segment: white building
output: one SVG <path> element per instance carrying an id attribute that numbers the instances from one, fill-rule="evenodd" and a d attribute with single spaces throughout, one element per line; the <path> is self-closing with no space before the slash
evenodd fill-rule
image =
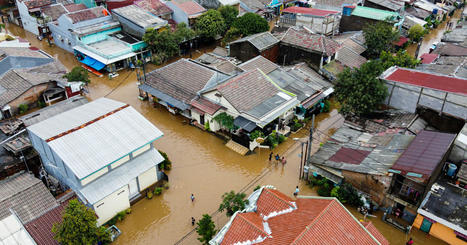
<path id="1" fill-rule="evenodd" d="M 131 106 L 104 97 L 94 101 L 75 108 L 32 125 L 27 128 L 33 146 L 39 152 L 44 166 L 48 173 L 60 180 L 63 184 L 72 189 L 87 206 L 93 208 L 97 215 L 100 226 L 120 212 L 130 207 L 130 200 L 139 196 L 141 192 L 157 182 L 160 178 L 160 172 L 157 165 L 164 160 L 154 147 L 153 142 L 164 134 Z"/>

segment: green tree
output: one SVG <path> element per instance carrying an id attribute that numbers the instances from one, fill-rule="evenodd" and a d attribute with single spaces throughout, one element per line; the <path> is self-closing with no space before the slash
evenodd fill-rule
<path id="1" fill-rule="evenodd" d="M 147 43 L 149 47 L 153 54 L 158 58 L 161 63 L 164 63 L 168 59 L 173 56 L 179 53 L 179 47 L 177 38 L 172 32 L 168 30 L 164 30 L 160 32 L 154 29 L 150 29 L 143 35 L 143 41 Z"/>
<path id="2" fill-rule="evenodd" d="M 373 62 L 380 62 L 382 65 L 382 71 L 386 70 L 387 69 L 392 66 L 396 66 L 408 68 L 415 68 L 420 62 L 419 60 L 413 57 L 403 50 L 399 50 L 394 56 L 391 52 L 382 51 L 379 61 L 370 61 Z M 378 76 L 381 74 L 380 72 Z"/>
<path id="3" fill-rule="evenodd" d="M 241 30 L 238 29 L 234 27 L 231 27 L 226 33 L 222 41 L 222 44 L 225 45 L 226 45 L 231 42 L 241 37 L 242 33 Z"/>
<path id="4" fill-rule="evenodd" d="M 224 5 L 226 6 L 221 6 L 218 10 L 221 14 L 224 19 L 226 25 L 226 29 L 230 29 L 231 26 L 236 19 L 239 13 L 238 9 L 236 7 L 229 5 Z"/>
<path id="5" fill-rule="evenodd" d="M 54 224 L 52 230 L 55 234 L 54 238 L 61 244 L 73 245 L 74 244 L 86 244 L 93 245 L 98 243 L 107 244 L 111 242 L 109 232 L 103 227 L 98 227 L 95 213 L 76 199 L 69 201 L 69 202 L 62 215 L 62 222 Z"/>
<path id="6" fill-rule="evenodd" d="M 399 32 L 396 30 L 394 30 L 392 25 L 388 23 L 384 22 L 377 22 L 376 24 L 368 25 L 363 29 L 363 31 L 367 48 L 367 53 L 370 58 L 376 58 L 380 55 L 383 50 L 391 51 L 394 49 L 393 42 L 399 39 Z"/>
<path id="7" fill-rule="evenodd" d="M 75 67 L 68 73 L 63 76 L 65 78 L 67 78 L 68 82 L 77 81 L 88 83 L 90 82 L 88 71 L 82 67 L 78 66 L 76 67 Z"/>
<path id="8" fill-rule="evenodd" d="M 211 218 L 211 216 L 207 214 L 204 214 L 202 219 L 201 219 L 197 222 L 197 226 L 196 230 L 199 236 L 198 239 L 202 244 L 208 245 L 210 240 L 213 238 L 217 231 L 215 229 L 215 225 Z"/>
<path id="9" fill-rule="evenodd" d="M 383 102 L 387 95 L 387 89 L 381 81 L 377 77 L 383 70 L 382 66 L 380 62 L 368 62 L 364 64 L 357 70 L 352 71 L 347 68 L 338 75 L 337 83 L 335 87 L 336 91 L 335 92 L 337 100 L 343 105 L 341 109 L 343 113 L 352 113 L 359 115 L 368 113 L 374 110 Z"/>
<path id="10" fill-rule="evenodd" d="M 245 207 L 249 202 L 246 198 L 245 200 L 246 194 L 244 193 L 235 193 L 234 191 L 230 191 L 223 194 L 222 197 L 223 200 L 219 207 L 218 211 L 222 212 L 226 209 L 226 214 L 229 218 L 230 217 L 237 211 L 243 210 Z"/>
<path id="11" fill-rule="evenodd" d="M 168 157 L 168 156 L 165 152 L 158 150 L 158 151 L 164 159 L 164 161 L 160 163 L 159 167 L 162 169 L 166 170 L 170 170 L 172 165 L 172 163 Z"/>
<path id="12" fill-rule="evenodd" d="M 244 36 L 250 35 L 258 33 L 265 32 L 269 30 L 269 25 L 267 21 L 259 15 L 254 13 L 247 13 L 242 16 L 236 19 L 233 24 L 232 26 L 240 30 Z"/>
<path id="13" fill-rule="evenodd" d="M 213 120 L 217 122 L 222 126 L 230 130 L 233 130 L 235 127 L 234 123 L 234 119 L 230 114 L 229 116 L 226 112 L 222 112 L 214 117 Z"/>
<path id="14" fill-rule="evenodd" d="M 424 35 L 425 34 L 424 29 L 421 25 L 417 24 L 413 26 L 409 29 L 409 35 L 408 35 L 410 39 L 416 42 L 419 42 L 420 40 Z"/>
<path id="15" fill-rule="evenodd" d="M 178 24 L 176 29 L 174 33 L 177 43 L 181 43 L 192 39 L 195 37 L 195 33 L 192 29 L 188 28 L 187 24 L 183 22 L 182 22 Z"/>
<path id="16" fill-rule="evenodd" d="M 209 38 L 214 38 L 219 35 L 221 35 L 225 32 L 226 28 L 226 25 L 224 19 L 219 11 L 214 9 L 211 9 L 206 12 L 200 16 L 196 22 L 195 27 L 197 31 L 202 37 Z"/>

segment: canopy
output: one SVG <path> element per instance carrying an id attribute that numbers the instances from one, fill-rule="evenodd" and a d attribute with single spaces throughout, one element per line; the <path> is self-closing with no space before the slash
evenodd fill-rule
<path id="1" fill-rule="evenodd" d="M 105 64 L 102 63 L 88 56 L 87 55 L 84 59 L 80 60 L 80 62 L 98 71 L 105 67 Z"/>
<path id="2" fill-rule="evenodd" d="M 234 121 L 234 125 L 243 129 L 247 131 L 247 132 L 251 132 L 257 127 L 256 123 L 253 122 L 241 116 L 238 116 Z"/>

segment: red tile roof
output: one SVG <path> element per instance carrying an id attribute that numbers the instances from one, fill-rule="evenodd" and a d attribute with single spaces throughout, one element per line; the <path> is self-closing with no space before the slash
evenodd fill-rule
<path id="1" fill-rule="evenodd" d="M 133 3 L 136 5 L 146 10 L 159 17 L 163 15 L 172 13 L 173 11 L 165 4 L 158 0 L 137 0 Z"/>
<path id="2" fill-rule="evenodd" d="M 334 55 L 341 45 L 339 43 L 323 35 L 313 34 L 308 32 L 304 30 L 297 30 L 292 27 L 288 29 L 288 30 L 282 38 L 280 42 L 308 50 L 317 51 L 315 52 L 323 53 L 329 56 Z"/>
<path id="3" fill-rule="evenodd" d="M 199 4 L 193 1 L 180 2 L 174 1 L 171 2 L 173 3 L 177 6 L 184 12 L 189 16 L 199 14 L 206 11 L 206 9 Z"/>
<path id="4" fill-rule="evenodd" d="M 110 16 L 109 15 L 108 11 L 104 8 L 99 6 L 100 7 L 89 8 L 91 9 L 86 9 L 70 13 L 66 15 L 71 19 L 72 23 L 77 23 L 83 21 L 90 20 L 106 16 Z"/>
<path id="5" fill-rule="evenodd" d="M 394 42 L 394 45 L 400 47 L 402 47 L 409 39 L 405 37 L 401 36 L 400 36 L 399 40 L 396 42 Z"/>
<path id="6" fill-rule="evenodd" d="M 278 209 L 284 208 L 283 204 L 291 202 L 291 198 L 276 190 L 264 188 L 263 189 L 256 203 L 257 207 L 257 212 L 237 213 L 224 235 L 221 244 L 232 244 L 256 240 L 262 240 L 261 244 L 268 245 L 287 244 L 378 244 L 375 238 L 382 244 L 386 245 L 387 240 L 373 227 L 370 227 L 371 231 L 367 230 L 337 199 L 331 198 L 299 198 L 294 202 L 298 209 L 279 215 L 273 216 L 266 220 L 263 219 L 259 210 L 267 210 L 269 205 L 274 206 Z"/>
<path id="7" fill-rule="evenodd" d="M 386 79 L 385 80 L 404 83 L 422 87 L 434 89 L 442 91 L 450 92 L 454 93 L 467 94 L 467 79 L 463 79 L 457 78 L 441 75 L 437 75 L 425 72 L 409 69 L 397 68 L 389 74 L 382 78 Z"/>
<path id="8" fill-rule="evenodd" d="M 426 53 L 425 53 L 420 56 L 422 64 L 430 64 L 440 56 L 438 54 Z"/>
<path id="9" fill-rule="evenodd" d="M 337 162 L 337 163 L 341 162 L 351 164 L 359 164 L 369 155 L 370 151 L 360 150 L 343 147 L 337 151 L 329 160 L 330 161 Z"/>
<path id="10" fill-rule="evenodd" d="M 86 5 L 85 5 L 81 3 L 79 4 L 72 4 L 64 5 L 64 6 L 69 12 L 73 12 L 81 10 L 87 9 Z"/>
<path id="11" fill-rule="evenodd" d="M 215 104 L 207 100 L 202 98 L 198 98 L 198 99 L 192 101 L 191 104 L 194 107 L 202 112 L 208 113 L 208 114 L 212 115 L 218 111 L 222 106 Z"/>
<path id="12" fill-rule="evenodd" d="M 363 226 L 382 244 L 380 245 L 388 245 L 390 244 L 388 240 L 381 234 L 373 224 L 371 221 L 369 222 L 362 222 Z"/>
<path id="13" fill-rule="evenodd" d="M 457 134 L 444 133 L 422 130 L 415 138 L 408 147 L 391 168 L 391 170 L 400 171 L 401 175 L 406 175 L 409 173 L 420 174 L 425 181 L 429 179 L 432 173 L 440 163 L 447 151 L 451 146 Z"/>
<path id="14" fill-rule="evenodd" d="M 294 209 L 296 207 L 292 204 L 292 200 L 291 198 L 276 190 L 272 189 L 264 188 L 260 196 L 257 201 L 257 209 L 256 213 L 262 216 L 267 216 L 274 212 L 278 212 L 286 210 L 292 208 Z"/>
<path id="15" fill-rule="evenodd" d="M 31 236 L 36 242 L 38 244 L 45 244 L 49 245 L 60 244 L 53 238 L 55 234 L 51 231 L 54 224 L 62 221 L 62 213 L 65 208 L 70 200 L 71 200 L 77 197 L 73 194 L 74 195 L 64 197 L 65 200 L 62 201 L 60 205 L 43 214 L 43 215 L 28 223 L 25 226 L 26 229 Z"/>
<path id="16" fill-rule="evenodd" d="M 318 16 L 322 17 L 334 14 L 338 14 L 340 12 L 336 11 L 332 11 L 319 9 L 314 8 L 300 7 L 294 6 L 285 9 L 281 12 L 292 13 L 298 13 L 307 15 Z"/>
<path id="17" fill-rule="evenodd" d="M 24 1 L 24 3 L 28 9 L 36 8 L 46 6 L 54 3 L 54 1 L 52 0 L 27 0 L 29 1 Z"/>

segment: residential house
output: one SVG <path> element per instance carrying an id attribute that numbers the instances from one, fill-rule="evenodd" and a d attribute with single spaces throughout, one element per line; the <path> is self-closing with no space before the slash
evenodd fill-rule
<path id="1" fill-rule="evenodd" d="M 134 4 L 160 18 L 168 21 L 172 19 L 173 10 L 169 8 L 166 4 L 159 0 L 138 0 L 134 1 Z"/>
<path id="2" fill-rule="evenodd" d="M 202 91 L 212 88 L 216 86 L 229 77 L 229 75 L 191 60 L 185 59 L 180 60 L 146 74 L 146 80 L 143 84 L 139 85 L 140 89 L 145 92 L 151 102 L 159 103 L 168 109 L 172 113 L 178 112 L 182 115 L 190 119 L 197 116 L 192 114 L 190 103 L 198 97 Z M 211 125 L 211 130 L 216 131 L 215 125 Z M 215 106 L 208 105 L 210 108 Z M 205 121 L 200 119 L 199 122 Z"/>
<path id="3" fill-rule="evenodd" d="M 63 65 L 41 50 L 25 48 L 1 48 L 0 50 L 3 54 L 0 58 L 0 106 L 1 110 L 0 119 L 5 118 L 9 118 L 17 114 L 19 106 L 23 104 L 34 107 L 39 100 L 43 101 L 47 103 L 66 97 L 64 88 L 59 88 L 57 85 L 64 83 L 63 75 L 67 72 Z"/>
<path id="4" fill-rule="evenodd" d="M 36 35 L 40 35 L 41 31 L 39 28 L 40 23 L 38 18 L 41 17 L 41 7 L 53 4 L 55 2 L 52 0 L 16 0 L 16 5 L 18 9 L 21 22 L 24 29 Z"/>
<path id="5" fill-rule="evenodd" d="M 388 171 L 408 147 L 416 136 L 399 134 L 395 130 L 386 132 L 370 133 L 347 126 L 344 126 L 337 130 L 326 143 L 321 146 L 317 152 L 312 155 L 309 162 L 310 172 L 323 176 L 339 185 L 343 181 L 350 183 L 359 190 L 365 193 L 374 202 L 381 206 L 387 205 L 386 194 L 390 187 L 392 179 Z"/>
<path id="6" fill-rule="evenodd" d="M 302 61 L 308 62 L 314 69 L 319 70 L 326 64 L 332 61 L 335 57 L 335 55 L 340 46 L 337 42 L 323 35 L 313 34 L 304 29 L 300 29 L 292 27 L 285 32 L 280 41 L 279 56 L 278 63 L 283 64 L 289 64 Z"/>
<path id="7" fill-rule="evenodd" d="M 348 6 L 352 5 L 356 6 L 356 4 L 361 5 L 363 1 L 361 0 L 313 0 L 308 2 L 311 7 L 321 9 L 334 11 L 338 11 L 340 12 L 344 6 Z"/>
<path id="8" fill-rule="evenodd" d="M 240 0 L 239 3 L 239 15 L 241 16 L 246 13 L 256 13 L 261 14 L 262 11 L 267 8 L 270 3 L 272 3 L 272 1 L 262 0 Z M 281 5 L 282 5 L 282 3 L 278 4 Z"/>
<path id="9" fill-rule="evenodd" d="M 253 58 L 259 55 L 261 55 L 265 57 L 273 62 L 277 62 L 277 60 L 279 53 L 279 40 L 269 32 L 264 32 L 262 33 L 254 34 L 234 41 L 229 44 L 230 56 L 234 57 L 244 62 Z"/>
<path id="10" fill-rule="evenodd" d="M 373 8 L 389 11 L 398 12 L 400 13 L 404 8 L 405 3 L 403 2 L 405 1 L 393 0 L 365 0 L 363 6 Z"/>
<path id="11" fill-rule="evenodd" d="M 58 18 L 64 14 L 77 11 L 86 9 L 87 7 L 83 4 L 67 4 L 65 5 L 61 3 L 55 3 L 57 4 L 52 4 L 47 6 L 41 7 L 41 15 L 38 19 L 40 36 L 45 38 L 50 38 L 49 34 L 51 34 L 48 24 L 49 22 L 53 22 L 57 20 Z"/>
<path id="12" fill-rule="evenodd" d="M 452 29 L 453 30 L 449 32 L 445 32 L 441 40 L 443 42 L 459 44 L 465 46 L 467 46 L 467 21 L 463 21 L 459 23 L 457 27 Z"/>
<path id="13" fill-rule="evenodd" d="M 225 56 L 220 56 L 225 54 L 224 53 L 220 53 L 221 55 L 218 54 L 213 51 L 214 52 L 203 54 L 194 61 L 196 61 L 202 64 L 206 65 L 226 74 L 230 75 L 234 75 L 239 73 L 243 71 L 234 64 L 236 64 L 240 62 L 234 58 L 230 57 L 227 57 L 226 53 Z"/>
<path id="14" fill-rule="evenodd" d="M 238 66 L 245 71 L 249 71 L 259 69 L 280 88 L 291 93 L 295 94 L 300 102 L 300 106 L 297 108 L 295 113 L 302 118 L 304 118 L 305 114 L 309 115 L 316 109 L 319 102 L 329 96 L 333 91 L 333 86 L 322 77 L 304 63 L 302 63 L 283 69 L 276 64 L 261 56 L 256 57 Z M 287 120 L 282 122 L 286 125 L 289 120 Z"/>
<path id="15" fill-rule="evenodd" d="M 193 27 L 195 23 L 197 18 L 207 11 L 206 9 L 196 2 L 192 0 L 171 0 L 164 3 L 173 11 L 173 19 L 177 24 L 182 22 L 186 23 L 189 27 Z"/>
<path id="16" fill-rule="evenodd" d="M 424 10 L 432 14 L 430 15 L 439 21 L 442 21 L 443 15 L 446 15 L 447 13 L 448 12 L 441 7 L 437 5 L 426 0 L 419 0 L 413 3 L 414 7 Z"/>
<path id="17" fill-rule="evenodd" d="M 370 24 L 374 24 L 381 21 L 387 22 L 393 24 L 399 29 L 402 24 L 404 19 L 399 13 L 395 12 L 378 9 L 360 6 L 345 6 L 343 9 L 343 13 L 340 24 L 339 28 L 341 32 L 356 31 L 362 30 L 365 26 Z"/>
<path id="18" fill-rule="evenodd" d="M 445 133 L 423 130 L 412 141 L 407 148 L 388 171 L 393 174 L 392 179 L 391 186 L 386 197 L 394 202 L 393 209 L 398 209 L 403 213 L 402 218 L 410 222 L 412 222 L 415 217 L 417 209 L 440 174 L 450 153 L 456 134 Z"/>
<path id="19" fill-rule="evenodd" d="M 390 244 L 387 240 L 374 226 L 371 222 L 362 222 L 357 220 L 336 198 L 307 196 L 300 196 L 295 200 L 277 190 L 272 187 L 268 186 L 257 190 L 248 197 L 249 203 L 244 210 L 236 212 L 227 223 L 214 237 L 208 244 L 215 245 L 251 243 L 281 244 Z"/>
<path id="20" fill-rule="evenodd" d="M 395 67 L 391 67 L 382 74 L 380 78 L 388 89 L 388 96 L 384 103 L 394 108 L 403 110 L 414 113 L 419 106 L 463 120 L 467 119 L 467 86 L 466 79 L 459 78 L 417 70 Z"/>
<path id="21" fill-rule="evenodd" d="M 465 187 L 455 185 L 444 180 L 437 181 L 439 182 L 434 183 L 417 212 L 417 217 L 414 222 L 413 226 L 449 244 L 466 244 L 467 230 L 467 199 L 465 195 Z"/>
<path id="22" fill-rule="evenodd" d="M 130 5 L 128 6 L 114 9 L 112 13 L 118 20 L 121 24 L 124 32 L 129 34 L 140 39 L 142 39 L 147 30 L 152 29 L 158 30 L 167 26 L 168 22 L 156 16 L 142 8 L 135 5 Z"/>
<path id="23" fill-rule="evenodd" d="M 422 19 L 412 16 L 408 15 L 404 17 L 404 21 L 402 25 L 404 32 L 408 34 L 408 32 L 412 26 L 417 25 L 419 25 L 423 27 L 428 23 Z"/>
<path id="24" fill-rule="evenodd" d="M 265 135 L 269 135 L 274 130 L 282 131 L 282 126 L 286 124 L 293 117 L 295 107 L 300 103 L 297 99 L 296 95 L 281 88 L 269 77 L 265 74 L 269 71 L 265 71 L 257 68 L 237 75 L 231 78 L 211 89 L 206 90 L 201 93 L 202 97 L 227 109 L 226 113 L 234 118 L 234 125 L 240 129 L 232 134 L 232 141 L 241 144 L 252 151 L 257 145 L 256 141 L 250 142 L 249 133 L 255 130 L 262 130 Z"/>
<path id="25" fill-rule="evenodd" d="M 305 27 L 309 29 L 314 33 L 328 35 L 334 35 L 339 31 L 340 15 L 340 11 L 334 11 L 303 7 L 293 6 L 282 10 L 279 25 L 283 27 L 300 26 Z"/>
<path id="26" fill-rule="evenodd" d="M 442 56 L 458 56 L 467 57 L 467 46 L 461 45 L 463 44 L 447 43 L 441 43 L 436 46 L 432 53 L 441 55 Z"/>
<path id="27" fill-rule="evenodd" d="M 111 13 L 115 8 L 119 8 L 131 5 L 134 3 L 134 0 L 106 0 L 105 3 L 107 7 L 107 8 Z"/>
<path id="28" fill-rule="evenodd" d="M 0 181 L 0 241 L 3 244 L 23 244 L 27 245 L 44 244 L 34 240 L 25 227 L 29 223 L 40 217 L 49 210 L 57 207 L 58 203 L 49 191 L 44 185 L 42 181 L 27 173 L 18 173 Z"/>
<path id="29" fill-rule="evenodd" d="M 60 181 L 62 185 L 73 190 L 83 203 L 94 210 L 98 218 L 98 224 L 102 225 L 118 213 L 130 207 L 130 201 L 139 197 L 141 193 L 161 179 L 162 175 L 157 165 L 165 160 L 154 147 L 153 142 L 162 136 L 162 132 L 146 119 L 132 107 L 127 104 L 105 98 L 100 98 L 27 127 L 32 144 L 41 157 L 43 166 L 48 173 Z"/>
<path id="30" fill-rule="evenodd" d="M 428 54 L 424 54 L 419 58 L 422 58 L 422 64 L 419 65 L 414 69 L 435 74 L 445 75 L 449 76 L 463 79 L 467 79 L 467 56 L 440 56 L 437 54 L 432 53 Z"/>
<path id="31" fill-rule="evenodd" d="M 432 12 L 416 7 L 412 6 L 410 6 L 406 8 L 405 9 L 402 13 L 403 14 L 406 16 L 413 16 L 421 20 L 424 20 L 432 15 Z"/>

